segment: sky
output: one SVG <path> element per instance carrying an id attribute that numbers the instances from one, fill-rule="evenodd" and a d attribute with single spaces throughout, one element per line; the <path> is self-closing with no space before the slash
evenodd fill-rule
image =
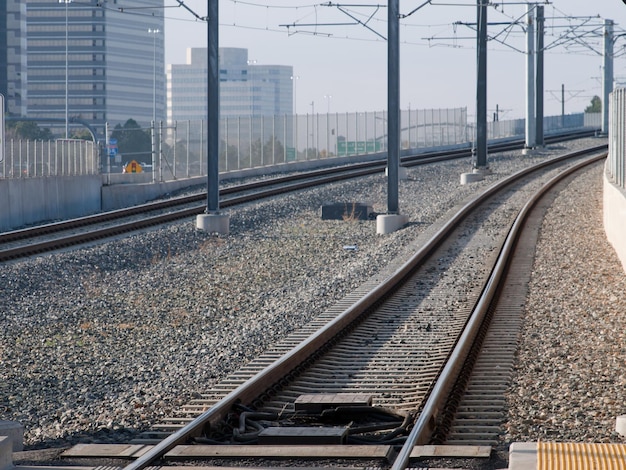
<path id="1" fill-rule="evenodd" d="M 296 109 L 298 114 L 379 111 L 387 109 L 387 1 L 351 0 L 345 3 L 304 0 L 219 0 L 219 47 L 247 47 L 249 60 L 264 65 L 292 65 L 296 79 Z M 476 106 L 476 4 L 471 0 L 400 0 L 400 103 L 402 109 L 465 108 L 473 116 Z M 626 80 L 626 37 L 620 37 L 626 27 L 626 4 L 621 0 L 553 0 L 540 2 L 544 7 L 546 22 L 544 64 L 544 116 L 560 115 L 563 104 L 566 114 L 583 112 L 595 95 L 602 97 L 603 51 L 602 35 L 604 20 L 609 19 L 615 22 L 615 78 L 618 85 Z M 529 5 L 521 0 L 491 0 L 488 15 L 490 40 L 488 44 L 488 113 L 490 117 L 498 110 L 500 119 L 524 118 L 526 106 L 526 62 L 525 15 Z M 207 15 L 207 0 L 184 0 L 185 9 L 176 0 L 165 0 L 165 64 L 186 63 L 186 50 L 190 47 L 207 47 L 207 24 L 195 18 Z"/>

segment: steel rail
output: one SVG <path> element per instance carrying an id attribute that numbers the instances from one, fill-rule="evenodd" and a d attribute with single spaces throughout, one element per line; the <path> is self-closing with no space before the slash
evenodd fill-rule
<path id="1" fill-rule="evenodd" d="M 540 190 L 535 193 L 519 212 L 507 236 L 492 272 L 473 310 L 468 323 L 435 385 L 405 443 L 396 457 L 390 470 L 403 470 L 409 466 L 410 454 L 415 446 L 425 444 L 429 441 L 434 429 L 435 422 L 443 405 L 447 399 L 450 390 L 456 382 L 459 372 L 466 360 L 498 289 L 501 284 L 508 266 L 516 243 L 523 229 L 529 213 L 544 196 L 557 184 L 575 172 L 606 157 L 606 154 L 591 157 L 582 162 L 576 164 L 549 180 Z"/>
<path id="2" fill-rule="evenodd" d="M 402 280 L 420 264 L 472 210 L 474 206 L 486 200 L 503 188 L 516 180 L 537 170 L 562 161 L 606 150 L 607 144 L 550 159 L 528 168 L 521 170 L 494 184 L 470 200 L 450 219 L 407 261 L 377 286 L 330 322 L 304 340 L 292 350 L 232 391 L 208 410 L 163 440 L 127 466 L 124 470 L 140 470 L 149 466 L 168 452 L 191 437 L 198 437 L 206 426 L 216 423 L 226 415 L 234 404 L 239 402 L 246 403 L 282 379 L 286 371 L 293 371 L 314 353 L 322 349 L 339 335 L 341 330 L 356 321 L 374 305 L 390 294 L 401 284 Z"/>
<path id="3" fill-rule="evenodd" d="M 305 173 L 246 183 L 221 190 L 221 196 L 260 189 L 258 192 L 254 192 L 228 199 L 223 199 L 220 205 L 224 208 L 229 207 L 327 183 L 370 175 L 382 171 L 384 167 L 378 162 L 368 162 L 344 167 L 323 169 Z M 91 230 L 76 234 L 50 239 L 40 242 L 0 250 L 0 262 L 16 259 L 114 236 L 198 215 L 204 212 L 206 205 L 199 205 L 191 208 L 176 210 L 166 213 L 108 227 Z M 86 227 L 102 223 L 186 204 L 203 201 L 204 194 L 196 194 L 117 210 L 56 223 L 0 234 L 0 242 L 18 241 L 68 230 Z M 418 165 L 457 158 L 460 153 L 464 154 L 467 150 L 449 153 L 439 151 L 417 159 L 406 166 Z"/>
<path id="4" fill-rule="evenodd" d="M 206 198 L 206 191 L 197 194 L 177 197 L 166 200 L 146 203 L 127 208 L 118 209 L 68 220 L 0 233 L 0 243 L 10 242 L 100 223 L 131 216 L 197 202 L 203 202 Z M 281 186 L 296 181 L 319 178 L 332 175 L 343 174 L 343 179 L 358 177 L 376 173 L 384 170 L 385 162 L 382 159 L 370 162 L 352 163 L 348 165 L 325 168 L 294 174 L 280 176 L 262 180 L 244 183 L 220 189 L 220 197 L 263 188 L 270 186 Z M 461 149 L 461 150 L 441 152 L 430 152 L 416 156 L 405 157 L 413 164 L 429 163 L 470 156 L 470 149 Z M 292 190 L 308 186 L 291 186 Z M 317 184 L 328 181 L 320 179 Z M 337 180 L 342 178 L 337 176 Z"/>
<path id="5" fill-rule="evenodd" d="M 81 243 L 89 242 L 174 221 L 204 213 L 205 205 L 198 205 L 193 207 L 174 211 L 112 226 L 87 231 L 76 234 L 50 239 L 41 242 L 0 250 L 0 262 L 6 261 L 67 247 Z M 221 206 L 225 208 L 261 199 L 340 180 L 367 175 L 380 170 L 362 169 L 360 170 L 346 170 L 340 175 L 331 175 L 324 177 L 318 177 L 286 185 L 276 185 L 271 182 L 272 188 L 221 200 Z M 126 213 L 124 209 L 116 211 L 114 215 L 106 212 L 105 217 L 91 216 L 79 219 L 75 225 L 69 220 L 64 229 L 83 227 L 145 212 L 170 207 L 175 204 L 169 201 L 165 201 L 156 208 L 149 204 L 130 208 Z M 56 233 L 56 230 L 47 231 L 35 232 L 39 236 L 48 233 Z M 254 186 L 263 187 L 254 182 Z M 194 195 L 192 201 L 199 197 Z M 244 185 L 247 191 L 249 185 Z M 21 239 L 27 239 L 26 235 Z M 236 191 L 225 191 L 232 193 Z"/>
<path id="6" fill-rule="evenodd" d="M 27 239 L 119 219 L 148 212 L 161 210 L 206 200 L 206 191 L 198 194 L 179 197 L 161 201 L 147 203 L 127 208 L 119 209 L 69 220 L 44 224 L 33 227 L 0 233 L 0 244 Z M 290 182 L 332 175 L 339 175 L 336 180 L 353 178 L 376 173 L 384 170 L 386 163 L 382 155 L 380 159 L 370 162 L 352 163 L 348 166 L 343 166 L 319 169 L 304 173 L 287 175 L 264 180 L 245 183 L 219 190 L 220 197 L 232 194 L 255 190 L 273 185 L 280 186 Z M 403 157 L 400 162 L 407 167 L 472 156 L 472 151 L 468 147 L 454 150 L 438 151 Z M 545 140 L 549 142 L 556 142 L 593 135 L 593 131 L 578 132 L 554 135 Z M 516 141 L 494 143 L 488 148 L 492 152 L 499 152 L 523 147 L 523 141 Z M 0 259 L 9 259 L 18 256 L 18 251 L 13 249 L 13 254 Z M 291 186 L 290 190 L 300 189 L 307 186 Z M 157 221 L 146 226 L 157 225 Z M 202 212 L 192 212 L 193 216 Z M 318 184 L 326 182 L 321 179 Z M 184 211 L 182 216 L 187 216 Z M 48 250 L 54 248 L 44 248 Z"/>
<path id="7" fill-rule="evenodd" d="M 162 201 L 152 202 L 77 218 L 0 233 L 0 243 L 12 242 L 110 221 L 196 202 L 203 202 L 206 198 L 206 191 L 198 194 L 177 197 Z M 385 163 L 379 160 L 371 162 L 355 163 L 345 166 L 320 169 L 298 174 L 293 174 L 240 184 L 219 190 L 220 197 L 275 186 L 281 186 L 291 191 L 329 182 L 359 177 L 377 173 L 383 171 Z M 433 152 L 419 156 L 407 157 L 408 165 L 417 165 L 431 163 L 470 156 L 470 149 L 464 149 L 450 152 Z M 260 195 L 259 198 L 279 194 L 270 191 L 264 195 Z M 302 183 L 288 186 L 284 185 L 295 181 Z M 313 180 L 314 184 L 306 184 L 307 180 Z M 232 205 L 227 200 L 227 205 Z"/>

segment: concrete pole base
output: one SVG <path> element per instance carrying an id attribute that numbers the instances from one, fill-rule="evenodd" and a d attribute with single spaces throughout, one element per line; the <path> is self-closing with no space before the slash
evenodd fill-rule
<path id="1" fill-rule="evenodd" d="M 522 151 L 522 155 L 532 155 L 534 154 L 536 150 L 535 148 L 525 147 Z"/>
<path id="2" fill-rule="evenodd" d="M 382 214 L 377 216 L 376 221 L 377 234 L 387 234 L 396 231 L 401 228 L 408 223 L 408 216 L 404 215 L 396 214 Z"/>
<path id="3" fill-rule="evenodd" d="M 472 171 L 472 173 L 482 175 L 482 176 L 494 174 L 490 168 L 486 167 L 480 167 L 478 168 L 474 168 Z"/>
<path id="4" fill-rule="evenodd" d="M 214 233 L 222 235 L 227 235 L 229 232 L 229 225 L 230 217 L 229 215 L 213 213 L 215 214 L 201 214 L 196 217 L 196 228 L 209 233 Z"/>
<path id="5" fill-rule="evenodd" d="M 14 421 L 0 421 L 0 437 L 6 436 L 12 443 L 12 449 L 15 453 L 23 450 L 23 444 L 24 428 L 22 424 L 18 422 Z"/>
<path id="6" fill-rule="evenodd" d="M 624 437 L 626 437 L 626 415 L 621 415 L 616 418 L 616 428 L 615 428 L 617 433 Z"/>
<path id="7" fill-rule="evenodd" d="M 473 182 L 482 181 L 484 178 L 483 174 L 479 173 L 471 172 L 473 173 L 465 173 L 461 174 L 460 182 L 462 186 Z"/>
<path id="8" fill-rule="evenodd" d="M 408 175 L 407 168 L 402 166 L 399 166 L 398 171 L 398 176 L 399 180 L 406 180 L 408 179 Z M 388 166 L 385 170 L 385 176 L 388 176 Z"/>

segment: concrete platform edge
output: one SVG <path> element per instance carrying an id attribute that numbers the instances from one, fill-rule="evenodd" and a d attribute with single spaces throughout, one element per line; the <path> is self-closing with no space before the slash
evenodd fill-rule
<path id="1" fill-rule="evenodd" d="M 537 467 L 537 443 L 533 442 L 525 442 L 521 443 L 512 443 L 509 449 L 509 470 L 535 470 Z"/>

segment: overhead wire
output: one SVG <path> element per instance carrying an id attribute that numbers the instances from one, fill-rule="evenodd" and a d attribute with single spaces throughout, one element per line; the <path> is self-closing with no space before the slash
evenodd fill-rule
<path id="1" fill-rule="evenodd" d="M 246 0 L 229 0 L 235 9 L 239 6 L 250 8 L 264 8 L 265 26 L 245 24 L 237 19 L 230 23 L 219 22 L 224 27 L 291 35 L 300 34 L 363 42 L 377 42 L 385 39 L 383 35 L 377 32 L 374 23 L 384 25 L 388 20 L 375 16 L 384 5 L 375 3 L 367 4 L 322 2 L 293 4 L 289 3 L 268 4 Z M 600 16 L 573 17 L 560 10 L 551 2 L 545 1 L 552 6 L 553 15 L 547 17 L 551 24 L 545 28 L 546 34 L 554 39 L 544 46 L 544 50 L 551 50 L 562 46 L 567 50 L 582 50 L 587 49 L 595 54 L 601 54 L 602 22 L 595 23 L 595 20 L 601 20 Z M 436 26 L 441 28 L 440 33 L 445 33 L 443 28 L 448 27 L 453 30 L 453 36 L 438 36 L 438 33 L 418 39 L 402 39 L 401 44 L 415 46 L 465 48 L 460 42 L 466 38 L 457 35 L 455 23 L 443 23 L 439 25 L 413 23 L 407 20 L 424 7 L 463 6 L 476 6 L 473 0 L 467 3 L 431 0 L 421 0 L 417 7 L 402 15 L 401 27 L 407 32 L 404 36 L 413 36 L 414 30 L 431 29 Z M 503 8 L 523 4 L 518 1 L 506 2 L 505 1 L 490 4 L 499 14 L 509 19 L 510 25 L 489 36 L 491 40 L 517 52 L 522 52 L 522 48 L 509 45 L 507 41 L 514 35 L 514 28 L 527 13 L 515 16 Z M 176 18 L 166 14 L 165 10 L 182 7 L 189 9 L 183 0 L 170 0 L 178 3 L 164 6 L 159 15 L 154 10 L 150 13 L 141 9 L 111 7 L 107 2 L 97 2 L 98 7 L 126 14 L 192 22 L 203 21 L 207 19 L 190 10 L 195 15 L 195 19 Z M 271 10 L 295 11 L 302 13 L 288 25 L 270 26 Z M 351 18 L 355 23 L 325 22 L 321 14 L 321 7 L 338 7 L 342 13 Z M 348 33 L 342 34 L 329 30 L 334 26 L 363 26 L 377 37 L 365 37 Z M 376 10 L 368 14 L 358 9 L 365 7 Z M 626 55 L 626 49 L 621 49 L 615 57 Z M 476 38 L 468 37 L 470 41 Z M 473 44 L 467 48 L 474 48 Z M 313 21 L 307 22 L 311 17 Z"/>

